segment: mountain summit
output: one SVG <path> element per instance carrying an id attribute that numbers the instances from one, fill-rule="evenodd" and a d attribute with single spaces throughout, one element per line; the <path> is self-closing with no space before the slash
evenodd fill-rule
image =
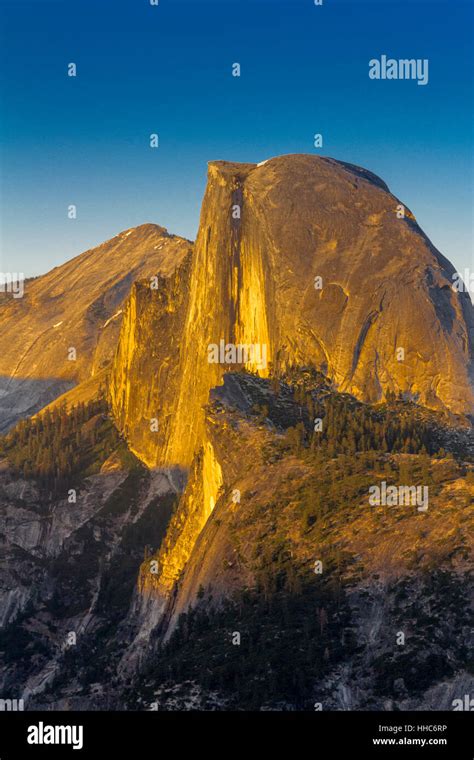
<path id="1" fill-rule="evenodd" d="M 40 277 L 27 281 L 23 299 L 4 300 L 0 307 L 0 430 L 6 430 L 20 418 L 35 412 L 76 384 L 98 373 L 112 359 L 121 322 L 123 304 L 135 279 L 160 274 L 168 276 L 191 248 L 189 241 L 169 234 L 165 228 L 154 224 L 144 224 L 127 230 Z M 71 360 L 69 348 L 75 349 L 76 360 Z"/>
<path id="2" fill-rule="evenodd" d="M 211 388 L 220 384 L 229 365 L 209 362 L 209 347 L 220 343 L 266 347 L 267 369 L 250 360 L 239 363 L 262 376 L 298 365 L 315 367 L 331 379 L 336 389 L 368 402 L 378 402 L 395 393 L 431 408 L 461 414 L 474 413 L 472 377 L 473 309 L 468 294 L 452 290 L 453 266 L 433 247 L 408 208 L 389 192 L 385 182 L 367 170 L 335 160 L 308 155 L 286 155 L 254 165 L 215 161 L 209 163 L 207 186 L 192 263 L 159 294 L 151 295 L 148 288 L 136 287 L 127 306 L 112 376 L 111 395 L 116 420 L 136 453 L 151 466 L 160 463 L 188 465 L 202 440 L 203 408 Z M 149 419 L 158 418 L 161 430 L 150 434 Z M 143 394 L 143 382 L 148 383 L 152 392 Z"/>

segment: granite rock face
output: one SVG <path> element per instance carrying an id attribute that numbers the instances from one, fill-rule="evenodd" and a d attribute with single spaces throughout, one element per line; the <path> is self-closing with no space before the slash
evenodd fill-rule
<path id="1" fill-rule="evenodd" d="M 181 342 L 183 338 L 183 327 L 189 300 L 189 275 L 191 264 L 191 253 L 169 278 L 159 278 L 158 288 L 151 289 L 149 281 L 139 281 L 134 284 L 129 298 L 124 309 L 122 327 L 109 383 L 109 394 L 117 425 L 127 439 L 129 446 L 143 462 L 150 466 L 163 459 L 163 453 L 172 434 L 176 404 L 176 395 L 179 384 Z M 186 415 L 186 407 L 182 407 L 182 413 Z"/>
<path id="2" fill-rule="evenodd" d="M 127 299 L 133 282 L 139 277 L 166 276 L 172 272 L 192 247 L 188 241 L 171 235 L 162 226 L 145 224 L 123 232 L 99 246 L 87 251 L 63 265 L 38 278 L 26 281 L 23 298 L 3 297 L 0 307 L 0 431 L 5 431 L 19 419 L 34 413 L 77 384 L 97 374 L 110 363 L 114 353 L 121 323 L 123 302 Z M 76 360 L 70 360 L 69 348 L 76 349 Z"/>
<path id="3" fill-rule="evenodd" d="M 265 377 L 271 367 L 281 371 L 293 365 L 311 365 L 325 373 L 337 389 L 369 402 L 383 401 L 388 392 L 400 393 L 428 407 L 457 414 L 471 414 L 474 410 L 472 350 L 474 323 L 472 304 L 467 294 L 452 290 L 454 268 L 432 245 L 409 212 L 379 178 L 364 169 L 330 159 L 307 155 L 290 155 L 271 159 L 258 165 L 216 161 L 209 164 L 208 180 L 194 255 L 179 284 L 152 299 L 143 289 L 135 291 L 127 308 L 114 368 L 111 392 L 115 416 L 135 452 L 149 465 L 168 464 L 189 467 L 196 449 L 204 443 L 203 412 L 211 388 L 221 383 L 224 372 L 244 367 Z M 261 354 L 234 357 L 234 363 L 209 363 L 209 346 L 221 343 L 257 347 Z M 151 322 L 166 321 L 167 347 L 158 349 L 161 331 L 150 331 Z M 150 401 L 150 393 L 127 391 L 140 383 L 156 389 L 156 398 Z M 150 431 L 150 419 L 157 417 L 160 435 Z M 155 378 L 165 372 L 167 382 L 159 388 Z"/>

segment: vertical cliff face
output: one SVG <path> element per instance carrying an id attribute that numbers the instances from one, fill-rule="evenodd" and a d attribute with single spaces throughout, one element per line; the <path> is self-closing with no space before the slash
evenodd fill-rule
<path id="1" fill-rule="evenodd" d="M 254 165 L 214 162 L 209 165 L 208 184 L 202 207 L 200 225 L 191 272 L 189 306 L 183 335 L 177 401 L 172 432 L 165 453 L 165 461 L 175 463 L 189 463 L 196 448 L 203 440 L 203 407 L 207 402 L 210 388 L 218 385 L 229 364 L 210 361 L 209 347 L 222 344 L 265 346 L 267 362 L 262 362 L 258 351 L 235 357 L 231 368 L 245 367 L 265 375 L 271 355 L 271 345 L 268 328 L 269 279 L 266 275 L 265 249 L 258 230 L 245 229 L 247 214 L 244 193 L 246 177 Z"/>
<path id="2" fill-rule="evenodd" d="M 189 300 L 189 271 L 192 257 L 190 253 L 170 277 L 161 277 L 151 285 L 150 280 L 138 281 L 134 285 L 124 311 L 120 337 L 109 383 L 109 396 L 117 424 L 127 439 L 130 447 L 143 462 L 152 467 L 158 462 L 165 462 L 164 453 L 172 433 L 174 418 L 176 414 L 176 395 L 180 380 L 180 363 L 181 343 Z M 186 416 L 186 407 L 181 410 Z"/>
<path id="3" fill-rule="evenodd" d="M 171 520 L 164 544 L 156 559 L 157 567 L 152 559 L 142 564 L 139 581 L 139 591 L 145 596 L 156 593 L 164 598 L 168 595 L 184 569 L 199 536 L 213 511 L 218 500 L 223 482 L 222 468 L 217 458 L 212 444 L 208 439 L 194 460 L 188 483 L 179 503 L 179 507 Z"/>
<path id="4" fill-rule="evenodd" d="M 473 413 L 472 364 L 473 309 L 467 293 L 456 293 L 452 287 L 453 267 L 436 251 L 416 223 L 409 209 L 404 209 L 381 180 L 363 169 L 316 156 L 294 155 L 272 159 L 260 165 L 211 162 L 194 254 L 185 278 L 176 283 L 173 298 L 164 306 L 149 296 L 129 305 L 115 364 L 116 389 L 112 388 L 115 414 L 135 451 L 148 463 L 189 466 L 196 449 L 203 444 L 203 411 L 210 389 L 220 383 L 223 373 L 244 366 L 264 377 L 271 364 L 282 369 L 295 364 L 315 365 L 332 379 L 338 389 L 370 402 L 382 401 L 388 391 L 401 392 L 427 406 L 462 413 Z M 220 343 L 255 347 L 256 351 L 228 357 L 230 363 L 209 361 L 209 347 Z M 157 416 L 161 432 L 157 435 L 144 432 L 147 418 Z M 172 354 L 159 348 L 163 333 L 173 346 Z M 156 377 L 166 378 L 166 386 Z"/>
<path id="5" fill-rule="evenodd" d="M 135 286 L 126 309 L 111 384 L 111 396 L 116 419 L 135 453 L 149 465 L 163 464 L 189 467 L 196 449 L 204 444 L 203 411 L 211 388 L 219 384 L 225 371 L 244 367 L 266 377 L 271 359 L 271 343 L 268 321 L 272 299 L 271 279 L 265 259 L 265 244 L 261 228 L 251 225 L 252 217 L 245 209 L 244 186 L 246 175 L 254 166 L 216 162 L 209 166 L 209 181 L 202 209 L 199 232 L 192 258 L 178 276 L 162 282 L 161 292 L 151 292 L 144 286 Z M 222 341 L 224 345 L 256 347 L 230 358 L 231 362 L 211 361 L 209 346 L 219 347 Z M 158 433 L 151 431 L 149 423 L 152 417 L 157 417 Z"/>
<path id="6" fill-rule="evenodd" d="M 134 641 L 123 659 L 120 667 L 122 672 L 130 672 L 149 645 L 150 633 L 172 614 L 172 592 L 186 566 L 199 538 L 218 502 L 223 484 L 223 472 L 209 435 L 194 459 L 190 470 L 187 484 L 180 498 L 169 525 L 163 545 L 157 553 L 144 561 L 140 568 L 136 593 L 129 617 L 135 628 Z"/>

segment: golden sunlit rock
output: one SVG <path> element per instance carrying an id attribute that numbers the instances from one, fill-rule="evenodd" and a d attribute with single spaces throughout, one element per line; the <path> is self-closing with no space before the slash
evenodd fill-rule
<path id="1" fill-rule="evenodd" d="M 196 450 L 203 444 L 203 411 L 210 389 L 220 383 L 224 372 L 244 367 L 263 376 L 295 365 L 312 365 L 333 380 L 336 388 L 373 403 L 385 399 L 387 392 L 400 392 L 428 407 L 464 415 L 474 411 L 474 399 L 471 381 L 473 310 L 468 294 L 452 290 L 453 267 L 430 243 L 407 208 L 403 219 L 396 213 L 400 205 L 381 179 L 363 169 L 330 159 L 306 155 L 290 155 L 271 159 L 260 165 L 214 161 L 209 164 L 208 183 L 202 207 L 199 231 L 192 260 L 155 293 L 140 285 L 135 288 L 126 307 L 111 383 L 111 395 L 115 417 L 134 452 L 149 465 L 167 464 L 189 467 Z M 232 364 L 208 362 L 208 346 L 226 344 L 265 346 L 266 368 L 253 360 Z M 159 431 L 150 431 L 150 420 L 157 418 Z"/>

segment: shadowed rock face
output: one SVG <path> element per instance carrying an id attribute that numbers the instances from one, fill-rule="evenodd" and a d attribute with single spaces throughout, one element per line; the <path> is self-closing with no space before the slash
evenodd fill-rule
<path id="1" fill-rule="evenodd" d="M 170 301 L 165 312 L 172 315 L 174 331 L 179 331 L 179 345 L 166 355 L 166 363 L 174 365 L 172 388 L 162 389 L 167 398 L 159 403 L 159 416 L 163 424 L 160 442 L 148 430 L 154 407 L 144 393 L 133 406 L 133 418 L 127 419 L 126 394 L 112 390 L 115 414 L 135 451 L 149 464 L 166 463 L 188 466 L 196 449 L 204 441 L 202 408 L 212 387 L 220 384 L 223 373 L 233 367 L 208 363 L 208 346 L 223 340 L 230 343 L 266 345 L 267 362 L 282 370 L 294 364 L 312 365 L 328 375 L 338 389 L 372 403 L 384 399 L 388 391 L 401 392 L 429 407 L 465 414 L 473 413 L 472 362 L 473 310 L 468 294 L 452 291 L 453 267 L 430 243 L 407 208 L 403 219 L 398 217 L 399 202 L 380 179 L 364 169 L 330 159 L 304 155 L 290 155 L 271 159 L 259 165 L 211 161 L 195 251 L 186 285 L 186 307 L 177 295 L 181 316 L 177 319 Z M 114 372 L 124 386 L 155 376 L 164 358 L 150 349 L 146 370 L 136 353 L 147 331 L 145 314 L 139 305 L 140 323 L 126 320 Z M 269 371 L 249 360 L 245 366 L 263 376 Z"/>
<path id="2" fill-rule="evenodd" d="M 128 296 L 134 279 L 159 274 L 169 276 L 191 248 L 191 244 L 184 239 L 170 235 L 164 228 L 153 224 L 145 224 L 124 232 L 44 275 L 25 283 L 25 296 L 19 299 L 3 298 L 0 309 L 0 431 L 7 429 L 20 418 L 35 412 L 79 382 L 97 374 L 110 363 L 114 353 L 121 324 L 123 303 Z M 69 347 L 76 348 L 77 361 L 68 360 Z"/>

